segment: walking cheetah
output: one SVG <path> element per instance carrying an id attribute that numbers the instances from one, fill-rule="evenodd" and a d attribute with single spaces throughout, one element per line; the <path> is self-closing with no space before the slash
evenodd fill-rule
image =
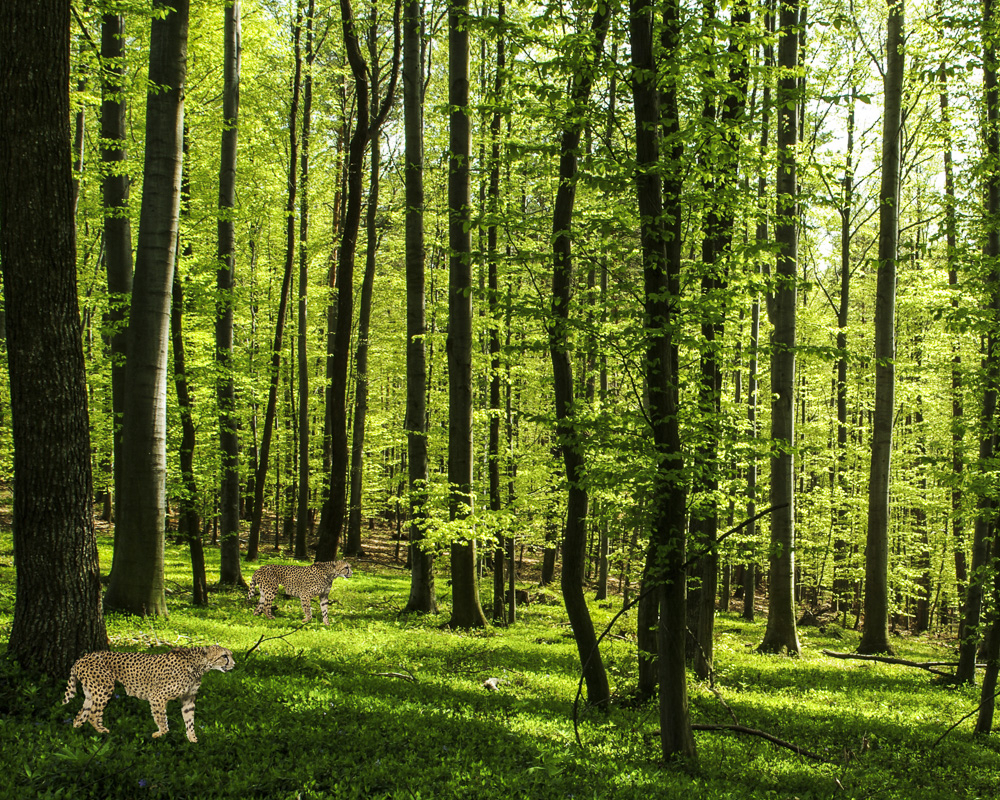
<path id="1" fill-rule="evenodd" d="M 88 720 L 99 733 L 108 733 L 102 722 L 103 711 L 113 692 L 116 681 L 122 683 L 128 695 L 148 700 L 158 730 L 151 735 L 155 738 L 168 733 L 166 709 L 168 700 L 181 699 L 188 741 L 197 742 L 194 727 L 195 698 L 204 674 L 212 670 L 227 672 L 236 665 L 230 650 L 217 645 L 195 648 L 177 648 L 165 653 L 142 653 L 99 651 L 85 655 L 76 661 L 71 669 L 63 704 L 75 696 L 77 681 L 82 685 L 85 697 L 83 705 L 73 724 L 78 728 Z"/>
<path id="2" fill-rule="evenodd" d="M 343 561 L 335 562 L 317 562 L 311 565 L 291 565 L 271 564 L 265 565 L 254 572 L 249 588 L 247 599 L 252 601 L 259 584 L 260 600 L 253 614 L 258 615 L 262 613 L 269 619 L 273 619 L 272 604 L 280 585 L 284 587 L 286 594 L 299 597 L 304 614 L 304 623 L 312 620 L 311 598 L 319 595 L 323 624 L 328 626 L 328 597 L 333 581 L 339 577 L 348 578 L 353 574 L 350 565 Z"/>

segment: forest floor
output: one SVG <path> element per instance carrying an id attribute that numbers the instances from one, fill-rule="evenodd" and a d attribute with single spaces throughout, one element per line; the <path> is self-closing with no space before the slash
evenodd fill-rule
<path id="1" fill-rule="evenodd" d="M 877 798 L 881 800 L 995 799 L 1000 789 L 1000 739 L 972 736 L 973 719 L 961 720 L 979 704 L 979 689 L 945 684 L 924 670 L 893 664 L 836 659 L 823 651 L 853 652 L 859 634 L 832 624 L 802 627 L 800 657 L 758 655 L 765 619 L 747 622 L 734 612 L 718 613 L 712 681 L 688 677 L 689 701 L 698 754 L 697 762 L 664 765 L 659 754 L 657 706 L 635 701 L 637 658 L 634 613 L 617 618 L 600 652 L 612 686 L 613 704 L 604 714 L 576 704 L 580 661 L 556 585 L 545 589 L 555 600 L 524 605 L 514 626 L 462 632 L 447 628 L 450 597 L 445 556 L 438 565 L 438 615 L 404 615 L 410 576 L 395 557 L 395 541 L 379 532 L 365 538 L 366 557 L 352 560 L 354 576 L 334 583 L 329 627 L 317 620 L 303 627 L 298 600 L 279 597 L 273 621 L 254 616 L 243 590 L 215 590 L 207 608 L 192 607 L 188 548 L 169 540 L 166 549 L 169 618 L 105 617 L 112 649 L 138 651 L 219 642 L 233 651 L 237 665 L 231 673 L 206 675 L 197 699 L 197 744 L 187 743 L 177 702 L 169 705 L 170 734 L 154 741 L 149 705 L 118 690 L 104 716 L 110 735 L 71 727 L 82 698 L 62 706 L 65 678 L 46 679 L 24 673 L 4 655 L 16 599 L 10 529 L 0 527 L 0 798 L 306 798 L 530 798 L 677 798 L 703 800 L 762 798 Z M 896 636 L 897 656 L 914 661 L 948 661 L 952 643 L 936 636 Z M 623 608 L 620 595 L 589 606 L 599 631 Z M 527 554 L 520 587 L 537 593 L 538 553 Z M 110 567 L 112 538 L 105 529 L 98 537 L 103 571 Z M 218 573 L 218 548 L 206 548 L 210 583 Z M 262 562 L 292 562 L 265 547 Z M 484 585 L 484 606 L 493 593 Z"/>

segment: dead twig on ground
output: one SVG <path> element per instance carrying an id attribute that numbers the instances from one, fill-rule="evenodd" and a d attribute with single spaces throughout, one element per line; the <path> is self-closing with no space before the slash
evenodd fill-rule
<path id="1" fill-rule="evenodd" d="M 767 732 L 741 725 L 731 725 L 715 724 L 693 723 L 691 726 L 692 730 L 709 731 L 728 731 L 760 737 L 777 746 L 788 749 L 802 756 L 825 763 L 832 763 L 829 759 L 792 743 L 783 740 Z"/>
<path id="2" fill-rule="evenodd" d="M 299 625 L 286 633 L 278 636 L 266 637 L 262 634 L 257 642 L 244 654 L 244 658 L 248 657 L 263 643 L 267 641 L 284 639 L 305 627 L 306 623 L 300 623 Z"/>
<path id="3" fill-rule="evenodd" d="M 918 668 L 949 679 L 954 677 L 951 673 L 936 669 L 935 666 L 940 666 L 942 662 L 916 662 L 894 657 L 871 655 L 865 655 L 853 653 L 841 653 L 825 649 L 821 651 L 825 655 L 836 658 L 869 661 Z"/>

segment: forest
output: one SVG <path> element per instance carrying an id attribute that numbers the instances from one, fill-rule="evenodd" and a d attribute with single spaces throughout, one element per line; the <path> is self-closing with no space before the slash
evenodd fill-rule
<path id="1" fill-rule="evenodd" d="M 363 617 L 363 588 L 389 587 L 399 615 L 492 641 L 541 625 L 569 626 L 572 672 L 587 719 L 635 704 L 657 719 L 655 760 L 693 762 L 704 744 L 696 712 L 725 666 L 725 619 L 770 670 L 815 659 L 803 630 L 818 625 L 827 669 L 930 669 L 969 704 L 978 748 L 989 746 L 1000 661 L 997 398 L 1000 382 L 1000 104 L 993 4 L 702 1 L 442 2 L 438 0 L 97 0 L 8 0 L 0 11 L 0 259 L 7 382 L 0 386 L 0 482 L 8 509 L 0 595 L 10 692 L 30 673 L 60 683 L 83 652 L 167 642 L 126 633 L 239 606 L 258 563 L 348 560 L 363 577 L 344 603 Z M 559 621 L 538 609 L 538 594 L 558 598 Z"/>

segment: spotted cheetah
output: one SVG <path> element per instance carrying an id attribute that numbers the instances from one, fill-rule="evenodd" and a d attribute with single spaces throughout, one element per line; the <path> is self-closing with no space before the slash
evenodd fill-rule
<path id="1" fill-rule="evenodd" d="M 319 595 L 323 624 L 328 626 L 328 597 L 333 581 L 339 577 L 348 578 L 353 574 L 350 565 L 343 561 L 335 562 L 317 562 L 311 565 L 293 565 L 271 564 L 265 565 L 254 572 L 247 596 L 248 601 L 252 601 L 259 584 L 260 600 L 253 614 L 258 615 L 262 613 L 269 619 L 273 619 L 272 604 L 280 585 L 284 587 L 286 594 L 299 597 L 304 614 L 304 623 L 312 620 L 311 598 Z"/>
<path id="2" fill-rule="evenodd" d="M 204 674 L 212 670 L 227 672 L 236 665 L 230 650 L 217 645 L 196 648 L 177 648 L 165 653 L 141 653 L 100 651 L 87 654 L 76 661 L 71 669 L 63 704 L 75 696 L 77 681 L 82 685 L 85 697 L 83 705 L 73 724 L 78 728 L 88 720 L 99 733 L 108 733 L 102 722 L 103 711 L 113 692 L 116 681 L 122 683 L 128 695 L 148 700 L 158 730 L 151 735 L 155 738 L 168 733 L 166 710 L 168 700 L 181 699 L 188 741 L 197 742 L 194 727 L 195 698 Z"/>

